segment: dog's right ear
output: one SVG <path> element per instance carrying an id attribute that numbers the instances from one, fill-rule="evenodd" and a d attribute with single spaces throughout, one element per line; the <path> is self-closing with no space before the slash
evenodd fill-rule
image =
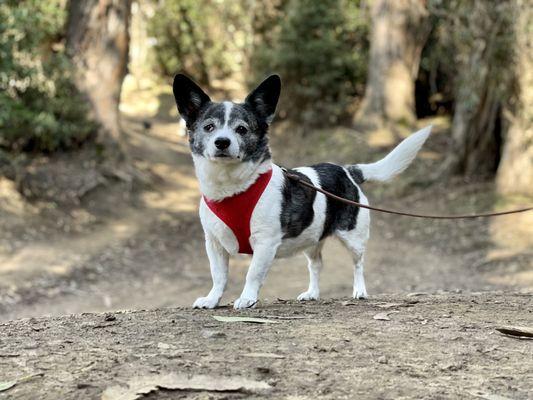
<path id="1" fill-rule="evenodd" d="M 173 86 L 173 92 L 179 113 L 185 121 L 189 128 L 198 116 L 198 113 L 205 104 L 211 101 L 209 97 L 193 80 L 182 74 L 179 74 L 174 77 Z"/>
<path id="2" fill-rule="evenodd" d="M 275 110 L 279 99 L 281 88 L 281 80 L 279 76 L 275 74 L 268 77 L 255 89 L 246 97 L 245 102 L 247 104 L 261 117 L 265 120 L 267 124 L 271 123 L 274 117 Z"/>

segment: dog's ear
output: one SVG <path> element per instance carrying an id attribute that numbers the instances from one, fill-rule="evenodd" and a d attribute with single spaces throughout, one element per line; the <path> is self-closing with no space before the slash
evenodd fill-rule
<path id="1" fill-rule="evenodd" d="M 186 76 L 182 74 L 179 74 L 174 77 L 173 86 L 173 92 L 179 113 L 185 121 L 188 127 L 195 121 L 201 108 L 207 103 L 210 102 L 210 98 L 196 83 Z"/>
<path id="2" fill-rule="evenodd" d="M 255 89 L 246 97 L 245 101 L 259 116 L 265 120 L 269 125 L 274 117 L 275 110 L 279 99 L 281 88 L 281 78 L 277 75 L 272 75 L 268 77 Z"/>

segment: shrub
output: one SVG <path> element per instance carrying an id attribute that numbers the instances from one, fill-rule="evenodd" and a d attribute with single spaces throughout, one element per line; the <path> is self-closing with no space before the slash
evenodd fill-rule
<path id="1" fill-rule="evenodd" d="M 148 22 L 148 32 L 154 43 L 153 47 L 155 58 L 154 68 L 159 75 L 170 77 L 179 72 L 188 74 L 204 86 L 210 86 L 215 79 L 226 79 L 232 74 L 238 74 L 242 72 L 246 42 L 249 35 L 245 28 L 249 25 L 249 17 L 246 1 L 242 0 L 207 0 L 203 1 L 191 0 L 166 0 L 158 2 L 153 15 Z"/>
<path id="2" fill-rule="evenodd" d="M 85 100 L 77 90 L 73 83 L 71 65 L 63 50 L 61 42 L 63 29 L 66 16 L 64 0 L 55 0 L 44 2 L 37 0 L 16 1 L 8 0 L 0 3 L 0 94 L 0 148 L 12 152 L 32 151 L 49 152 L 76 147 L 88 139 L 96 129 L 96 125 L 88 119 L 88 107 Z"/>
<path id="3" fill-rule="evenodd" d="M 281 28 L 276 31 L 275 18 L 270 17 L 270 21 L 262 26 L 256 50 L 252 59 L 252 68 L 257 79 L 271 72 L 277 72 L 282 76 L 284 87 L 280 106 L 281 116 L 285 114 L 291 121 L 308 126 L 321 126 L 338 122 L 349 113 L 349 107 L 353 102 L 355 96 L 362 94 L 365 79 L 368 49 L 368 20 L 358 1 L 342 0 L 290 0 L 278 4 L 277 14 Z"/>

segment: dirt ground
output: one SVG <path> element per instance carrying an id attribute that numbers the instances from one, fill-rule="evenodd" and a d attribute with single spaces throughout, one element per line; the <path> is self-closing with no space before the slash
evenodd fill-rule
<path id="1" fill-rule="evenodd" d="M 304 304 L 293 301 L 278 300 L 238 315 L 272 319 L 278 324 L 253 324 L 241 322 L 218 322 L 213 316 L 234 316 L 230 308 L 204 311 L 186 308 L 76 315 L 50 318 L 33 318 L 1 323 L 0 370 L 4 381 L 41 373 L 0 395 L 0 399 L 99 399 L 106 389 L 115 386 L 126 390 L 130 381 L 154 381 L 171 371 L 192 378 L 197 375 L 227 379 L 242 377 L 268 384 L 265 389 L 248 393 L 238 390 L 221 393 L 205 391 L 171 390 L 155 391 L 145 398 L 160 399 L 196 398 L 201 399 L 279 398 L 288 399 L 344 399 L 363 398 L 386 399 L 418 398 L 433 399 L 455 398 L 490 399 L 533 399 L 533 341 L 516 339 L 497 332 L 495 328 L 507 325 L 532 325 L 533 297 L 528 295 L 489 293 L 467 294 L 373 296 L 369 301 L 329 300 Z M 377 320 L 385 312 L 390 320 Z"/>
<path id="2" fill-rule="evenodd" d="M 530 296 L 533 291 L 533 212 L 490 220 L 441 221 L 421 220 L 373 214 L 371 238 L 366 256 L 366 281 L 371 300 L 347 307 L 335 299 L 309 305 L 276 301 L 280 298 L 293 299 L 308 286 L 304 256 L 277 260 L 261 293 L 261 308 L 248 313 L 256 315 L 300 315 L 305 319 L 283 320 L 277 325 L 225 325 L 211 319 L 212 314 L 234 315 L 229 308 L 204 313 L 175 307 L 186 307 L 209 290 L 210 278 L 197 211 L 199 195 L 186 140 L 179 129 L 170 93 L 137 87 L 127 95 L 121 107 L 130 160 L 146 183 L 130 183 L 127 176 L 100 169 L 93 148 L 75 154 L 33 160 L 21 181 L 0 180 L 0 322 L 0 382 L 39 372 L 46 375 L 24 382 L 0 395 L 7 398 L 26 398 L 38 388 L 46 388 L 38 398 L 97 398 L 106 386 L 134 374 L 153 374 L 173 370 L 192 373 L 236 374 L 269 381 L 277 397 L 316 398 L 319 393 L 334 399 L 366 393 L 375 398 L 445 397 L 526 398 L 531 387 L 531 343 L 501 337 L 493 328 L 500 324 L 533 325 Z M 490 183 L 457 181 L 435 183 L 432 178 L 443 156 L 438 150 L 448 138 L 446 121 L 436 119 L 432 137 L 412 167 L 390 185 L 365 184 L 364 189 L 372 204 L 403 210 L 444 213 L 498 210 L 528 204 L 530 199 L 497 197 Z M 325 161 L 343 163 L 373 161 L 384 155 L 398 139 L 383 132 L 363 133 L 336 127 L 300 137 L 280 124 L 273 129 L 272 146 L 276 161 L 287 167 Z M 351 294 L 352 268 L 349 255 L 333 240 L 325 246 L 321 298 L 338 299 Z M 230 304 L 240 293 L 249 258 L 245 256 L 232 259 L 228 288 L 222 304 Z M 420 301 L 408 307 L 394 305 L 390 321 L 372 320 L 382 302 L 405 303 L 415 299 Z M 247 352 L 283 353 L 286 358 L 261 360 L 238 355 Z M 102 323 L 103 315 L 85 313 L 148 309 L 159 311 L 118 313 L 114 321 Z M 181 394 L 170 392 L 156 398 L 180 398 Z M 215 394 L 196 394 L 201 398 L 217 398 Z M 412 292 L 426 293 L 420 297 L 405 297 Z M 212 338 L 205 330 L 222 331 Z M 228 398 L 249 396 L 233 392 Z"/>

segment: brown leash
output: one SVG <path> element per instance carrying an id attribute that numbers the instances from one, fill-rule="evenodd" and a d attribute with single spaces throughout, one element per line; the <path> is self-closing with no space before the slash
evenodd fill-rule
<path id="1" fill-rule="evenodd" d="M 336 195 L 323 189 L 319 188 L 284 169 L 283 170 L 286 176 L 290 179 L 295 181 L 300 184 L 323 194 L 338 201 L 355 206 L 385 213 L 413 217 L 419 218 L 442 219 L 469 219 L 485 217 L 491 217 L 525 212 L 533 210 L 533 206 L 527 207 L 525 208 L 493 213 L 472 214 L 464 215 L 439 215 L 417 214 L 397 211 L 380 208 L 367 205 L 344 198 Z"/>

